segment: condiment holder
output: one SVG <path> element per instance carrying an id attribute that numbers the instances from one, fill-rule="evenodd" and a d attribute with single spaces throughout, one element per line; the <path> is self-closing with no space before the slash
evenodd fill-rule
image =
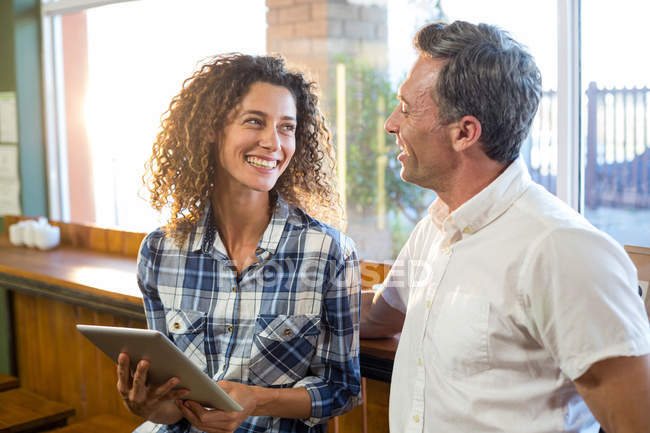
<path id="1" fill-rule="evenodd" d="M 9 229 L 9 238 L 11 243 L 16 246 L 24 246 L 46 250 L 56 247 L 60 241 L 60 230 L 58 226 L 49 225 L 46 218 L 41 217 L 36 220 L 24 220 L 10 226 Z"/>

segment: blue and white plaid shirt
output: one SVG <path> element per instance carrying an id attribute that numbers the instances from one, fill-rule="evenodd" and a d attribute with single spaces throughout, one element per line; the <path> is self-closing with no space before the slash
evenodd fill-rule
<path id="1" fill-rule="evenodd" d="M 326 420 L 358 405 L 362 399 L 359 360 L 360 271 L 354 243 L 338 231 L 315 220 L 300 210 L 279 199 L 271 219 L 255 252 L 258 261 L 238 275 L 215 228 L 209 207 L 181 249 L 161 230 L 153 231 L 143 240 L 138 259 L 138 282 L 143 295 L 148 326 L 165 334 L 215 381 L 226 380 L 267 387 L 305 387 L 311 398 L 311 417 L 301 420 L 266 417 L 249 417 L 236 432 L 322 432 L 326 430 Z M 184 418 L 179 423 L 167 426 L 146 422 L 135 432 L 198 432 Z"/>

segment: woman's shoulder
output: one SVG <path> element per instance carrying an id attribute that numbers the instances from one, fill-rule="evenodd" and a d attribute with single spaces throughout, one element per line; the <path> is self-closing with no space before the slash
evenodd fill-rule
<path id="1" fill-rule="evenodd" d="M 293 226 L 292 228 L 297 231 L 304 231 L 309 237 L 316 238 L 321 238 L 325 241 L 341 251 L 345 257 L 349 257 L 352 253 L 356 253 L 356 245 L 352 239 L 340 230 L 313 217 L 300 208 L 292 206 L 292 210 L 287 222 Z"/>
<path id="2" fill-rule="evenodd" d="M 148 255 L 152 254 L 155 255 L 176 247 L 176 246 L 170 233 L 163 227 L 159 227 L 146 235 L 143 239 L 140 248 L 140 253 Z"/>

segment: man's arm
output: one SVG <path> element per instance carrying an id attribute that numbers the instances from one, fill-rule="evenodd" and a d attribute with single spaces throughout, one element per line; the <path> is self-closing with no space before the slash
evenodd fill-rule
<path id="1" fill-rule="evenodd" d="M 632 357 L 619 357 L 603 360 L 592 365 L 587 372 L 574 381 L 578 391 L 585 401 L 596 418 L 607 433 L 650 433 L 650 355 Z"/>
<path id="2" fill-rule="evenodd" d="M 362 292 L 362 302 L 361 313 L 360 334 L 361 338 L 380 338 L 393 336 L 401 331 L 403 326 L 405 315 L 400 311 L 390 306 L 383 298 L 381 290 L 377 292 L 371 291 L 366 291 Z"/>

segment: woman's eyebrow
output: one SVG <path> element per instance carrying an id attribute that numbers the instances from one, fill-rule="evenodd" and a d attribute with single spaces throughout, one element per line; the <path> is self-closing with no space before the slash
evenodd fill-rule
<path id="1" fill-rule="evenodd" d="M 266 112 L 258 110 L 246 110 L 241 113 L 240 116 L 253 114 L 264 118 L 268 117 L 268 115 Z M 286 116 L 282 116 L 282 120 L 289 120 L 296 121 L 296 118 L 293 116 L 288 116 L 284 115 Z"/>

